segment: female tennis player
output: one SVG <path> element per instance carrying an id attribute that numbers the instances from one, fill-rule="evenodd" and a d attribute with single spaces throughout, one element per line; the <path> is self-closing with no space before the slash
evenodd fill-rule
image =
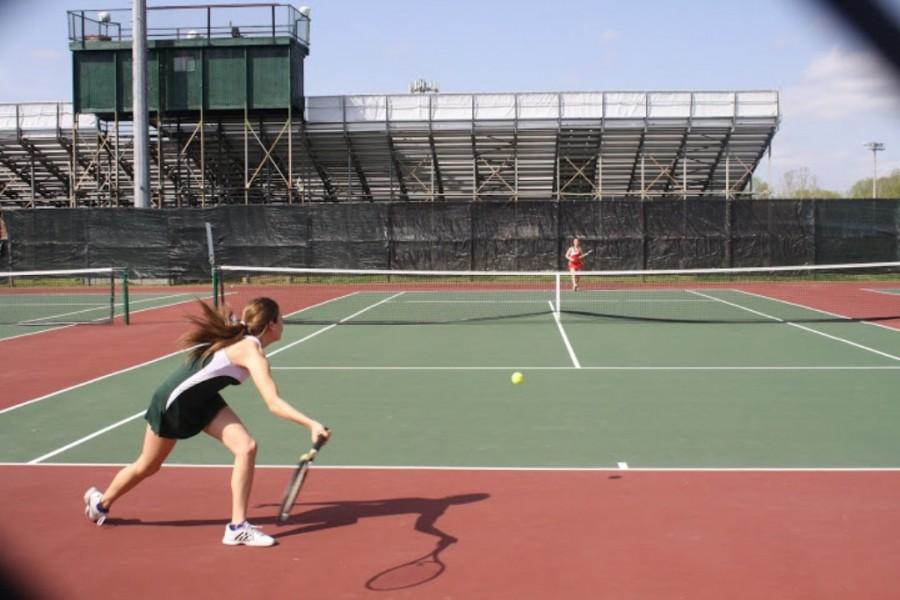
<path id="1" fill-rule="evenodd" d="M 571 274 L 572 288 L 573 292 L 578 290 L 578 271 L 582 270 L 583 266 L 582 260 L 585 255 L 582 250 L 580 240 L 579 238 L 574 238 L 571 246 L 566 250 L 565 257 L 568 262 L 568 269 Z"/>
<path id="2" fill-rule="evenodd" d="M 271 546 L 276 541 L 246 521 L 246 516 L 254 472 L 257 445 L 236 414 L 225 402 L 218 392 L 227 386 L 241 384 L 249 375 L 269 410 L 277 416 L 309 428 L 313 441 L 330 434 L 321 424 L 298 411 L 280 397 L 263 349 L 282 337 L 283 325 L 277 303 L 270 298 L 256 298 L 243 307 L 241 322 L 236 322 L 226 311 L 218 312 L 201 301 L 202 315 L 189 317 L 194 327 L 181 337 L 179 345 L 190 350 L 188 360 L 157 389 L 145 417 L 148 422 L 141 453 L 136 462 L 120 470 L 103 493 L 91 486 L 84 495 L 86 517 L 100 525 L 105 521 L 110 508 L 116 500 L 159 470 L 178 440 L 193 437 L 202 431 L 220 441 L 235 457 L 231 479 L 232 501 L 231 523 L 226 526 L 222 543 L 228 545 Z"/>

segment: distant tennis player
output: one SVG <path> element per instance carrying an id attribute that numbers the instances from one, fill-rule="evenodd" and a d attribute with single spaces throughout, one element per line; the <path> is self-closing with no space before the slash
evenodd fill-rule
<path id="1" fill-rule="evenodd" d="M 277 416 L 309 428 L 313 441 L 330 434 L 321 424 L 295 409 L 280 397 L 270 372 L 270 366 L 263 349 L 281 338 L 284 327 L 277 302 L 268 298 L 256 298 L 244 307 L 240 322 L 200 301 L 202 315 L 189 317 L 194 327 L 181 337 L 179 345 L 190 350 L 188 360 L 157 389 L 145 417 L 148 423 L 140 456 L 134 463 L 120 470 L 103 493 L 93 486 L 84 495 L 86 517 L 100 525 L 105 521 L 110 508 L 116 500 L 159 470 L 178 440 L 193 437 L 202 431 L 220 441 L 235 457 L 231 480 L 232 500 L 231 523 L 226 526 L 222 543 L 228 545 L 271 546 L 276 541 L 246 521 L 246 516 L 254 473 L 257 445 L 239 418 L 218 393 L 225 387 L 240 384 L 249 376 L 270 411 Z"/>
<path id="2" fill-rule="evenodd" d="M 568 269 L 571 274 L 572 290 L 577 292 L 579 279 L 577 273 L 583 269 L 583 259 L 587 254 L 582 251 L 580 239 L 576 237 L 573 239 L 572 244 L 565 253 L 565 257 L 568 262 Z"/>

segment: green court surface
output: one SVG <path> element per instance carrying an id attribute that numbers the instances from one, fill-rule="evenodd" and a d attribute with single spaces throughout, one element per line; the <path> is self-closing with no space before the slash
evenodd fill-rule
<path id="1" fill-rule="evenodd" d="M 900 386 L 900 330 L 868 323 L 828 319 L 807 309 L 733 291 L 704 291 L 717 299 L 711 323 L 602 318 L 549 312 L 448 324 L 365 325 L 354 322 L 392 320 L 412 307 L 389 300 L 391 293 L 355 295 L 320 306 L 332 318 L 364 312 L 339 324 L 288 324 L 282 341 L 267 350 L 283 398 L 333 428 L 336 437 L 320 458 L 319 465 L 492 468 L 897 468 L 900 445 L 895 426 L 900 414 L 895 392 Z M 176 355 L 0 413 L 0 462 L 125 463 L 136 457 L 145 425 L 142 416 L 154 387 L 184 358 Z M 289 465 L 310 442 L 306 431 L 270 415 L 250 382 L 222 394 L 260 442 L 258 464 Z M 230 464 L 232 456 L 215 441 L 201 436 L 176 447 L 169 464 Z M 525 383 L 512 386 L 509 375 L 516 370 L 525 373 Z M 446 315 L 458 308 L 450 304 L 438 308 Z"/>
<path id="2" fill-rule="evenodd" d="M 34 293 L 0 294 L 0 340 L 57 328 L 72 323 L 94 324 L 101 325 L 108 324 L 111 312 L 110 303 L 110 293 L 103 293 L 75 294 L 55 293 Z M 129 295 L 129 314 L 190 302 L 197 298 L 209 299 L 209 293 L 195 291 L 177 292 L 168 291 L 154 292 L 132 291 Z M 125 314 L 125 306 L 121 292 L 117 291 L 112 310 L 117 318 Z"/>

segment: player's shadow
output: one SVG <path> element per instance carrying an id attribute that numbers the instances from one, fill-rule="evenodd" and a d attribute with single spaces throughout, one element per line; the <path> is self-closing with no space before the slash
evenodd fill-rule
<path id="1" fill-rule="evenodd" d="M 438 498 L 411 497 L 370 500 L 336 501 L 315 503 L 307 502 L 298 503 L 298 507 L 316 507 L 291 516 L 283 525 L 293 528 L 276 533 L 274 537 L 284 537 L 355 524 L 361 519 L 375 517 L 403 515 L 417 515 L 414 527 L 417 531 L 434 536 L 447 543 L 456 542 L 456 538 L 439 529 L 435 522 L 452 506 L 482 501 L 490 496 L 485 493 L 473 493 Z"/>
<path id="2" fill-rule="evenodd" d="M 337 501 L 314 503 L 300 503 L 299 507 L 316 507 L 291 516 L 285 524 L 291 529 L 273 534 L 276 538 L 353 525 L 365 518 L 402 515 L 416 515 L 414 530 L 436 538 L 435 547 L 423 556 L 391 567 L 372 576 L 365 584 L 366 588 L 373 591 L 393 591 L 415 587 L 436 579 L 445 571 L 446 567 L 440 556 L 445 549 L 460 540 L 437 527 L 437 522 L 451 506 L 482 501 L 490 497 L 485 493 L 474 493 L 438 498 L 411 497 L 371 500 Z"/>
<path id="3" fill-rule="evenodd" d="M 423 556 L 408 562 L 393 566 L 372 576 L 365 584 L 371 591 L 389 591 L 409 588 L 424 584 L 440 576 L 447 569 L 440 556 L 447 547 L 459 541 L 456 537 L 440 529 L 436 522 L 453 506 L 483 501 L 491 496 L 486 493 L 473 493 L 437 498 L 410 497 L 369 500 L 355 500 L 320 502 L 301 502 L 295 508 L 298 512 L 281 525 L 287 529 L 278 532 L 268 531 L 275 539 L 339 527 L 351 526 L 366 518 L 403 515 L 416 515 L 414 530 L 435 538 L 435 548 Z M 144 521 L 140 519 L 111 518 L 106 522 L 111 525 L 170 526 L 180 527 L 191 526 L 222 525 L 223 519 L 191 519 L 160 521 Z M 258 525 L 277 525 L 276 517 L 257 516 L 251 520 Z M 278 507 L 274 504 L 263 504 L 257 507 Z"/>
<path id="4" fill-rule="evenodd" d="M 278 523 L 275 517 L 256 516 L 251 520 L 258 525 L 281 525 L 289 529 L 272 533 L 275 538 L 285 537 L 338 527 L 350 526 L 365 518 L 402 515 L 418 515 L 413 529 L 438 538 L 439 543 L 449 544 L 458 541 L 455 537 L 439 529 L 435 523 L 451 506 L 481 501 L 490 497 L 488 493 L 473 493 L 437 498 L 412 497 L 369 500 L 335 501 L 323 502 L 301 502 L 296 505 L 297 514 L 293 515 L 284 523 Z M 192 519 L 147 521 L 139 519 L 110 517 L 106 522 L 110 525 L 172 526 L 198 526 L 223 524 L 224 519 Z M 274 504 L 261 504 L 257 507 L 278 507 Z M 302 507 L 316 507 L 301 512 Z"/>

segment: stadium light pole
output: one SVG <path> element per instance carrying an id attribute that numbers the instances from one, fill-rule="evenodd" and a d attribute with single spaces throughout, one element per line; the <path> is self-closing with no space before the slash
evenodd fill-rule
<path id="1" fill-rule="evenodd" d="M 872 151 L 873 155 L 873 171 L 872 194 L 872 199 L 877 198 L 877 152 L 885 150 L 884 144 L 879 142 L 869 142 L 863 145 Z"/>
<path id="2" fill-rule="evenodd" d="M 146 0 L 133 0 L 133 21 L 132 76 L 134 143 L 134 208 L 150 208 L 149 147 L 146 68 L 147 55 Z"/>

